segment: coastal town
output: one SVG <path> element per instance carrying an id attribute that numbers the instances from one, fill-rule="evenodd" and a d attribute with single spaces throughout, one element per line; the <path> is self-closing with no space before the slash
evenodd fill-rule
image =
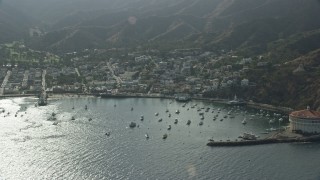
<path id="1" fill-rule="evenodd" d="M 223 50 L 216 52 L 206 51 L 199 49 L 176 49 L 166 53 L 162 53 L 157 50 L 131 51 L 120 49 L 86 49 L 80 52 L 73 52 L 61 54 L 60 56 L 46 52 L 36 51 L 29 49 L 21 42 L 14 42 L 13 44 L 0 45 L 0 52 L 5 59 L 2 59 L 2 65 L 0 68 L 0 82 L 1 80 L 0 96 L 6 97 L 17 96 L 39 96 L 38 105 L 46 105 L 48 96 L 55 94 L 65 94 L 94 95 L 112 97 L 176 97 L 176 99 L 185 101 L 191 98 L 205 99 L 214 97 L 216 101 L 237 105 L 244 103 L 255 108 L 288 113 L 294 109 L 277 107 L 264 104 L 256 103 L 249 99 L 244 100 L 231 97 L 221 96 L 220 92 L 227 92 L 236 93 L 242 90 L 247 91 L 254 89 L 257 85 L 248 78 L 248 71 L 256 68 L 261 69 L 270 67 L 271 63 L 263 61 L 263 57 L 239 57 L 234 55 L 232 51 L 227 52 Z M 271 140 L 263 140 L 258 143 L 273 143 L 274 138 Z M 299 66 L 294 72 L 305 71 L 303 66 Z M 220 143 L 210 142 L 209 145 L 224 145 L 224 142 Z M 307 133 L 314 132 L 318 132 L 318 129 L 307 130 Z M 305 127 L 301 128 L 291 128 L 299 131 Z M 293 127 L 299 126 L 292 123 Z M 240 143 L 235 142 L 236 146 Z"/>
<path id="2" fill-rule="evenodd" d="M 43 72 L 46 71 L 45 79 L 46 81 L 45 90 L 49 93 L 67 93 L 90 94 L 97 94 L 101 93 L 113 95 L 137 95 L 164 96 L 182 93 L 191 95 L 195 97 L 202 97 L 214 92 L 223 91 L 227 89 L 252 89 L 257 85 L 245 76 L 250 68 L 262 68 L 270 65 L 260 57 L 238 57 L 233 55 L 232 51 L 226 52 L 222 50 L 218 52 L 204 51 L 200 49 L 175 49 L 163 55 L 159 51 L 155 50 L 138 51 L 128 52 L 124 50 L 115 49 L 103 50 L 94 49 L 92 50 L 86 49 L 80 52 L 76 52 L 66 53 L 59 56 L 46 52 L 29 50 L 22 42 L 14 42 L 13 44 L 1 45 L 0 50 L 6 59 L 2 59 L 2 65 L 0 68 L 0 78 L 1 86 L 0 95 L 16 95 L 39 94 L 44 87 L 42 86 Z"/>
<path id="3" fill-rule="evenodd" d="M 1 150 L 0 179 L 143 179 L 279 179 L 283 180 L 306 179 L 320 179 L 320 124 L 320 21 L 315 18 L 320 16 L 320 0 L 193 0 L 0 0 L 0 144 Z"/>

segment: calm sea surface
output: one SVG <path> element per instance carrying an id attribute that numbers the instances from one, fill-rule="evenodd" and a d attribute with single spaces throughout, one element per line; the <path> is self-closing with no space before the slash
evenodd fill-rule
<path id="1" fill-rule="evenodd" d="M 35 107 L 36 99 L 30 98 L 20 98 L 0 99 L 0 112 L 2 107 L 6 111 L 0 114 L 0 179 L 129 179 L 260 179 L 320 179 L 320 144 L 315 143 L 305 144 L 279 144 L 239 147 L 210 147 L 206 146 L 208 139 L 221 140 L 235 140 L 243 132 L 252 132 L 262 137 L 267 136 L 260 133 L 271 127 L 278 128 L 278 123 L 269 124 L 269 117 L 257 115 L 257 111 L 249 109 L 225 107 L 221 105 L 198 101 L 193 101 L 182 107 L 183 103 L 179 103 L 171 100 L 134 98 L 120 99 L 105 99 L 89 98 L 63 98 L 50 101 L 48 106 Z M 138 126 L 134 128 L 128 128 L 130 122 L 136 122 Z M 48 120 L 56 112 L 56 121 Z M 204 119 L 201 120 L 200 112 L 204 112 Z M 188 119 L 192 120 L 190 126 L 186 125 Z M 247 124 L 243 125 L 241 121 L 246 118 Z M 168 134 L 167 140 L 163 140 L 162 136 Z M 178 124 L 174 124 L 174 118 L 178 118 Z M 140 120 L 141 115 L 145 116 L 144 121 Z M 180 110 L 180 114 L 175 114 L 175 110 Z M 199 121 L 203 121 L 203 125 L 199 126 Z M 149 139 L 144 138 L 147 132 Z M 212 119 L 218 114 L 217 120 Z M 166 129 L 171 124 L 171 130 Z M 110 131 L 110 136 L 104 135 Z M 222 112 L 217 113 L 220 107 Z M 194 109 L 190 107 L 197 104 Z M 204 111 L 209 107 L 209 112 Z M 166 114 L 166 108 L 170 111 Z M 87 104 L 88 110 L 84 109 Z M 154 113 L 159 113 L 158 117 Z M 76 120 L 71 120 L 73 116 Z M 162 118 L 162 122 L 157 121 Z M 172 116 L 168 117 L 169 112 Z M 272 119 L 273 113 L 270 113 Z"/>

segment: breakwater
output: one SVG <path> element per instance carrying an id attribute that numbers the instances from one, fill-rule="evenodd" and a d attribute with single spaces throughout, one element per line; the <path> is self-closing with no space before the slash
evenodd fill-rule
<path id="1" fill-rule="evenodd" d="M 282 112 L 287 114 L 293 111 L 293 109 L 291 108 L 286 107 L 274 106 L 269 104 L 265 104 L 252 102 L 247 102 L 247 106 L 252 108 L 261 109 L 272 111 Z"/>
<path id="2" fill-rule="evenodd" d="M 211 141 L 207 143 L 207 146 L 221 147 L 228 146 L 240 146 L 259 145 L 267 144 L 284 143 L 295 143 L 295 142 L 299 143 L 316 142 L 320 142 L 320 135 L 313 135 L 315 136 L 304 137 L 286 138 L 270 138 L 255 140 L 250 140 L 232 141 Z"/>

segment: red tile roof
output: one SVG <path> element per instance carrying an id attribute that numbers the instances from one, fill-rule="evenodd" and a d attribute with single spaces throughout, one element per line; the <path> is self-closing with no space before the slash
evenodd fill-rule
<path id="1" fill-rule="evenodd" d="M 290 116 L 294 117 L 303 118 L 316 119 L 320 119 L 320 112 L 309 110 L 302 110 L 298 111 L 295 111 L 290 114 Z"/>

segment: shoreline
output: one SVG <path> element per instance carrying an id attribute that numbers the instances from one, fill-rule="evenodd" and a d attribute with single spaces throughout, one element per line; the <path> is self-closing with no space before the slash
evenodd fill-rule
<path id="1" fill-rule="evenodd" d="M 38 97 L 34 94 L 10 94 L 8 95 L 1 95 L 0 98 L 4 98 L 15 97 Z"/>
<path id="2" fill-rule="evenodd" d="M 169 96 L 157 94 L 121 94 L 113 95 L 111 94 L 104 97 L 101 97 L 101 95 L 96 93 L 87 94 L 79 93 L 48 93 L 48 98 L 55 99 L 63 97 L 71 97 L 75 98 L 82 97 L 91 97 L 112 98 L 152 98 L 169 99 L 173 99 L 174 101 L 174 96 Z M 268 104 L 253 102 L 248 102 L 243 106 L 245 106 L 256 109 L 260 109 L 288 114 L 294 110 L 294 109 L 288 107 L 284 107 L 276 106 Z M 207 98 L 195 97 L 191 97 L 191 101 L 193 100 L 197 100 L 216 103 L 227 105 L 228 105 L 229 100 L 227 99 Z M 1 95 L 0 98 L 21 97 L 37 97 L 37 95 L 35 94 L 10 94 L 8 95 Z"/>

